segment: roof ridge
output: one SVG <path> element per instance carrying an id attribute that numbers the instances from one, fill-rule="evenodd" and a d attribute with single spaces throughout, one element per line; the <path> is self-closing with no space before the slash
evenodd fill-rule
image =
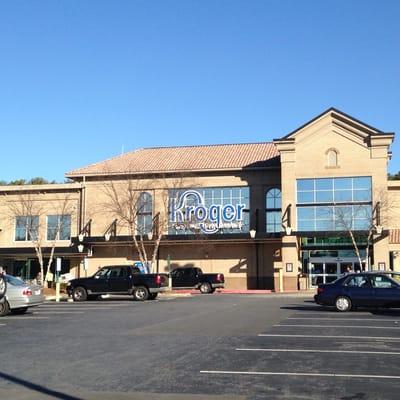
<path id="1" fill-rule="evenodd" d="M 268 144 L 274 144 L 273 140 L 268 142 L 251 142 L 233 143 L 229 143 L 209 144 L 189 145 L 168 146 L 160 146 L 144 147 L 139 150 L 142 150 L 152 149 L 175 148 L 185 148 L 202 147 L 206 147 L 227 146 L 247 145 Z"/>

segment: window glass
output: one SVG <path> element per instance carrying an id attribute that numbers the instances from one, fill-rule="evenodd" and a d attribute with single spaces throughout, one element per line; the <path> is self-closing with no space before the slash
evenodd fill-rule
<path id="1" fill-rule="evenodd" d="M 137 202 L 137 234 L 141 235 L 148 234 L 152 229 L 152 212 L 153 208 L 152 199 L 152 195 L 147 192 L 142 192 L 139 196 Z"/>
<path id="2" fill-rule="evenodd" d="M 281 191 L 276 188 L 272 188 L 274 189 L 270 189 L 267 193 L 266 200 L 266 208 L 271 209 L 281 209 Z"/>
<path id="3" fill-rule="evenodd" d="M 389 278 L 383 275 L 377 275 L 375 276 L 371 276 L 372 286 L 375 288 L 390 288 L 396 286 L 396 284 Z"/>
<path id="4" fill-rule="evenodd" d="M 315 182 L 315 187 L 317 191 L 320 190 L 333 190 L 333 179 L 316 179 Z"/>
<path id="5" fill-rule="evenodd" d="M 335 190 L 334 195 L 334 201 L 339 202 L 351 202 L 352 200 L 352 191 L 350 190 Z"/>
<path id="6" fill-rule="evenodd" d="M 369 282 L 368 277 L 367 277 L 364 275 L 358 275 L 351 277 L 345 284 L 346 286 L 355 287 L 367 287 L 369 286 Z"/>
<path id="7" fill-rule="evenodd" d="M 47 240 L 69 240 L 71 233 L 71 215 L 49 215 L 47 218 Z"/>
<path id="8" fill-rule="evenodd" d="M 39 220 L 39 216 L 16 216 L 16 221 L 15 228 L 16 226 L 15 235 L 15 241 L 27 241 L 36 240 L 38 236 Z"/>
<path id="9" fill-rule="evenodd" d="M 297 181 L 297 189 L 298 191 L 309 190 L 314 190 L 314 179 L 300 179 L 298 180 Z"/>
<path id="10" fill-rule="evenodd" d="M 297 210 L 298 219 L 300 220 L 309 219 L 314 219 L 315 217 L 315 207 L 298 207 Z"/>
<path id="11" fill-rule="evenodd" d="M 331 191 L 317 191 L 316 194 L 316 201 L 317 203 L 328 202 L 332 202 L 333 200 L 333 192 Z"/>
<path id="12" fill-rule="evenodd" d="M 298 192 L 297 195 L 297 199 L 298 203 L 313 203 L 314 201 L 314 192 Z"/>
<path id="13" fill-rule="evenodd" d="M 354 189 L 364 189 L 371 190 L 372 185 L 371 184 L 371 177 L 356 177 L 354 178 L 353 179 L 353 185 Z"/>
<path id="14" fill-rule="evenodd" d="M 353 200 L 356 201 L 371 201 L 371 190 L 354 190 L 353 195 Z"/>
<path id="15" fill-rule="evenodd" d="M 335 190 L 352 189 L 352 178 L 335 178 L 334 182 Z"/>

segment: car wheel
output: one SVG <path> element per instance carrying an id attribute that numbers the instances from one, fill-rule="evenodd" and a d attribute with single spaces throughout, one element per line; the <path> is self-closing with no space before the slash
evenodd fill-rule
<path id="1" fill-rule="evenodd" d="M 153 300 L 157 298 L 158 293 L 150 293 L 149 296 L 149 300 Z"/>
<path id="2" fill-rule="evenodd" d="M 79 302 L 86 301 L 88 296 L 87 293 L 86 289 L 82 287 L 77 287 L 75 288 L 74 288 L 72 293 L 72 297 L 74 301 Z"/>
<path id="3" fill-rule="evenodd" d="M 0 317 L 6 316 L 10 311 L 9 303 L 6 301 L 4 301 L 0 303 Z"/>
<path id="4" fill-rule="evenodd" d="M 340 296 L 336 298 L 335 303 L 336 310 L 341 312 L 345 312 L 350 311 L 352 307 L 352 303 L 350 299 L 348 297 L 344 296 Z"/>
<path id="5" fill-rule="evenodd" d="M 139 286 L 134 288 L 133 293 L 134 300 L 139 301 L 144 301 L 148 299 L 149 297 L 149 292 L 147 288 L 143 286 Z"/>
<path id="6" fill-rule="evenodd" d="M 3 276 L 1 274 L 0 276 L 0 298 L 1 300 L 4 296 L 6 292 L 6 282 Z"/>
<path id="7" fill-rule="evenodd" d="M 200 288 L 200 292 L 204 294 L 212 293 L 212 288 L 210 284 L 211 283 L 206 282 L 202 282 L 204 283 L 201 283 Z"/>
<path id="8" fill-rule="evenodd" d="M 11 310 L 11 312 L 12 314 L 21 315 L 26 313 L 28 309 L 27 307 L 22 307 L 24 308 L 19 308 Z"/>

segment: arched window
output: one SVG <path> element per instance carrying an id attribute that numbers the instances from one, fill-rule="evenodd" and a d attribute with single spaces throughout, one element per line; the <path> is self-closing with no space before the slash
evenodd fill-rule
<path id="1" fill-rule="evenodd" d="M 149 192 L 141 192 L 138 198 L 137 203 L 137 208 L 136 212 L 137 218 L 137 233 L 142 235 L 147 234 L 152 231 L 152 213 L 153 209 L 152 196 Z"/>
<path id="2" fill-rule="evenodd" d="M 266 233 L 276 233 L 282 231 L 281 200 L 281 193 L 280 189 L 276 188 L 272 188 L 267 191 L 266 196 Z"/>
<path id="3" fill-rule="evenodd" d="M 327 167 L 337 167 L 338 165 L 338 151 L 335 149 L 330 149 L 326 152 L 327 158 L 326 163 Z"/>

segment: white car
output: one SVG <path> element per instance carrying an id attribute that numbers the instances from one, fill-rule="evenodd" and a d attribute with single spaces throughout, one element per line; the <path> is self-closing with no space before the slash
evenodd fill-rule
<path id="1" fill-rule="evenodd" d="M 7 285 L 6 293 L 3 299 L 0 303 L 0 317 L 7 315 L 10 311 L 15 314 L 22 314 L 26 312 L 28 308 L 40 305 L 44 302 L 44 298 L 43 291 L 41 286 L 27 283 L 19 278 L 9 275 L 3 275 Z"/>

